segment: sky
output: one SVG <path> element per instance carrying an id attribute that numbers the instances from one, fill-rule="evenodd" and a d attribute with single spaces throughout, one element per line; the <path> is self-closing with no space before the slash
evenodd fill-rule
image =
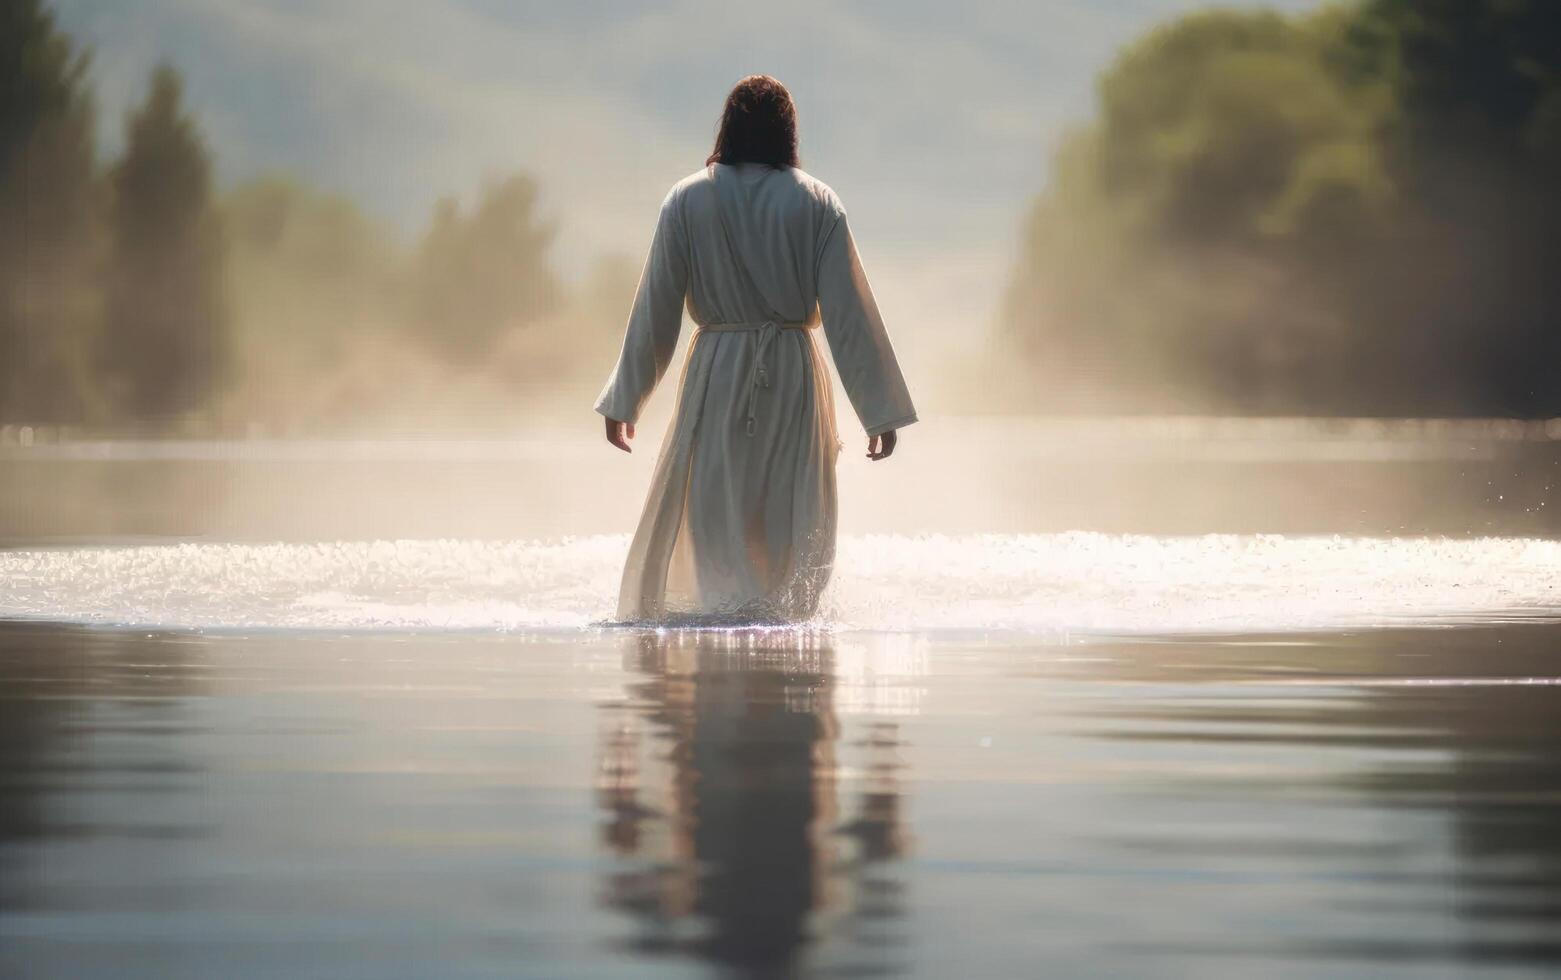
<path id="1" fill-rule="evenodd" d="M 424 226 L 436 200 L 450 194 L 470 202 L 485 182 L 523 170 L 540 181 L 545 212 L 560 223 L 556 262 L 563 275 L 575 279 L 602 253 L 643 255 L 661 199 L 672 183 L 703 165 L 724 94 L 743 74 L 768 72 L 789 85 L 799 106 L 802 166 L 841 194 L 885 316 L 915 332 L 954 337 L 992 321 L 1027 206 L 1044 185 L 1049 154 L 1066 131 L 1091 115 L 1094 79 L 1121 47 L 1157 23 L 1203 5 L 1196 0 L 855 0 L 785 0 L 771 5 L 705 0 L 647 3 L 569 0 L 54 0 L 63 28 L 93 47 L 103 146 L 111 154 L 122 142 L 123 112 L 142 98 L 151 66 L 166 58 L 185 75 L 189 100 L 209 140 L 224 187 L 263 173 L 293 173 L 317 187 L 345 194 L 413 238 Z M 1270 0 L 1262 5 L 1294 10 L 1314 6 L 1313 0 Z"/>

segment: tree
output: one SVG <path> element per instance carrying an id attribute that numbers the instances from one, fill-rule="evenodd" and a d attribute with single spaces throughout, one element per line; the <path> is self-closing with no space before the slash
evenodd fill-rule
<path id="1" fill-rule="evenodd" d="M 1561 70 L 1561 8 L 1547 0 L 1372 0 L 1299 17 L 1226 10 L 1195 14 L 1163 26 L 1124 50 L 1099 81 L 1099 119 L 1064 145 L 1030 217 L 1004 313 L 1010 343 L 1035 359 L 1080 366 L 1123 391 L 1165 394 L 1179 408 L 1273 412 L 1397 414 L 1554 414 L 1560 412 L 1561 292 L 1554 288 L 1554 256 L 1561 253 Z"/>
<path id="2" fill-rule="evenodd" d="M 1553 367 L 1561 357 L 1561 292 L 1555 288 L 1555 257 L 1561 253 L 1561 40 L 1561 7 L 1549 0 L 1371 0 L 1360 18 L 1395 92 L 1399 112 L 1389 147 L 1411 206 L 1404 220 L 1406 245 L 1389 265 L 1399 300 L 1387 314 L 1436 344 L 1435 356 L 1460 364 L 1462 394 L 1480 413 L 1549 416 L 1561 413 L 1561 383 Z"/>
<path id="3" fill-rule="evenodd" d="M 332 379 L 361 368 L 347 362 L 360 358 L 366 348 L 405 343 L 397 301 L 404 261 L 394 234 L 368 217 L 347 198 L 319 193 L 285 177 L 269 176 L 247 182 L 225 196 L 221 208 L 228 242 L 229 290 L 234 357 L 237 376 L 225 402 L 251 421 L 290 425 L 319 410 L 317 392 Z M 386 378 L 386 390 L 397 390 L 398 379 Z"/>
<path id="4" fill-rule="evenodd" d="M 272 176 L 246 182 L 224 198 L 221 209 L 228 248 L 234 338 L 249 354 L 285 360 L 338 358 L 343 341 L 352 333 L 388 329 L 393 318 L 391 308 L 403 260 L 393 233 L 372 220 L 347 198 L 319 193 L 284 177 Z"/>
<path id="5" fill-rule="evenodd" d="M 133 419 L 168 420 L 205 406 L 227 375 L 229 346 L 222 288 L 225 253 L 219 219 L 211 201 L 210 162 L 194 122 L 184 113 L 181 78 L 166 64 L 153 71 L 146 100 L 127 120 L 125 153 L 111 174 L 113 205 L 106 327 L 100 359 L 116 405 Z"/>
<path id="6" fill-rule="evenodd" d="M 414 331 L 445 360 L 464 365 L 480 363 L 492 353 L 496 340 L 509 329 L 533 324 L 554 309 L 560 292 L 546 255 L 556 232 L 555 225 L 537 218 L 537 185 L 527 176 L 515 176 L 487 188 L 469 216 L 451 199 L 441 201 L 420 247 L 413 276 L 411 306 Z"/>
<path id="7" fill-rule="evenodd" d="M 1382 87 L 1352 81 L 1332 64 L 1335 32 L 1327 21 L 1301 22 L 1268 12 L 1216 11 L 1176 20 L 1126 49 L 1099 82 L 1100 121 L 1068 142 L 1056 159 L 1050 187 L 1032 213 L 1005 318 L 1023 348 L 1048 350 L 1057 360 L 1106 368 L 1124 389 L 1166 379 L 1192 395 L 1192 408 L 1282 410 L 1320 376 L 1349 361 L 1351 341 L 1337 291 L 1325 268 L 1369 238 L 1393 189 L 1373 145 L 1384 109 Z"/>
<path id="8" fill-rule="evenodd" d="M 40 0 L 0 0 L 0 421 L 76 421 L 91 409 L 88 346 L 97 311 L 93 284 L 94 228 L 98 210 L 94 184 L 93 107 L 87 81 L 89 57 L 60 32 Z"/>

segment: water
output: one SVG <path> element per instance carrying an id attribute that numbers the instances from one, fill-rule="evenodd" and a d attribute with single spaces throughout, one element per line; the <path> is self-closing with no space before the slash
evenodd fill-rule
<path id="1" fill-rule="evenodd" d="M 1558 443 L 1543 425 L 1148 423 L 1110 428 L 994 422 L 907 434 L 904 460 L 842 468 L 845 535 L 836 580 L 817 621 L 788 629 L 677 632 L 603 627 L 650 453 L 620 469 L 558 443 L 79 444 L 0 450 L 0 771 L 0 974 L 48 977 L 414 977 L 684 975 L 1507 977 L 1555 975 L 1561 960 L 1561 568 L 1553 491 Z"/>
<path id="2" fill-rule="evenodd" d="M 395 977 L 699 975 L 730 969 L 822 975 L 1029 976 L 1039 961 L 1057 976 L 1543 976 L 1561 967 L 1561 729 L 1555 628 L 1539 625 L 1069 643 L 787 632 L 534 636 L 152 634 L 15 625 L 0 632 L 0 964 L 18 975 L 60 977 Z"/>
<path id="3" fill-rule="evenodd" d="M 1472 620 L 1561 610 L 1561 543 L 1549 540 L 1308 537 L 1267 535 L 1129 536 L 1078 532 L 1048 535 L 850 535 L 840 542 L 836 572 L 813 629 L 909 632 L 1014 631 L 1047 637 L 1087 634 L 1308 629 Z M 0 600 L 0 617 L 142 627 L 333 630 L 377 629 L 533 630 L 582 629 L 611 619 L 628 537 L 613 535 L 548 541 L 448 540 L 82 547 L 0 552 L 0 580 L 10 585 Z"/>

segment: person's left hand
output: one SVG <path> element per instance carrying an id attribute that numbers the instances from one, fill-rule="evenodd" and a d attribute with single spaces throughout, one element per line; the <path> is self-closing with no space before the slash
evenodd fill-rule
<path id="1" fill-rule="evenodd" d="M 633 423 L 628 423 L 606 417 L 605 422 L 606 439 L 610 444 L 627 453 L 632 453 L 632 449 L 628 442 L 635 437 L 635 427 Z"/>
<path id="2" fill-rule="evenodd" d="M 897 433 L 894 429 L 880 435 L 869 437 L 867 458 L 874 461 L 885 459 L 892 455 L 897 444 Z"/>

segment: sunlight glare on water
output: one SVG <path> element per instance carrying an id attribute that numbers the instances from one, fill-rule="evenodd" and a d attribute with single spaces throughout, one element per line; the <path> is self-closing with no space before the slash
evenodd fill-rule
<path id="1" fill-rule="evenodd" d="M 1035 633 L 1167 633 L 1338 628 L 1544 615 L 1561 607 L 1561 543 L 1531 539 L 1362 538 L 1237 535 L 1165 537 L 1074 532 L 1061 534 L 889 535 L 843 537 L 833 582 L 814 626 L 840 630 L 911 631 L 1011 630 Z M 620 534 L 544 541 L 423 540 L 294 544 L 187 543 L 178 545 L 31 550 L 0 553 L 0 578 L 10 586 L 0 600 L 0 617 L 126 626 L 216 629 L 463 629 L 522 631 L 584 628 L 610 619 L 627 539 Z"/>

